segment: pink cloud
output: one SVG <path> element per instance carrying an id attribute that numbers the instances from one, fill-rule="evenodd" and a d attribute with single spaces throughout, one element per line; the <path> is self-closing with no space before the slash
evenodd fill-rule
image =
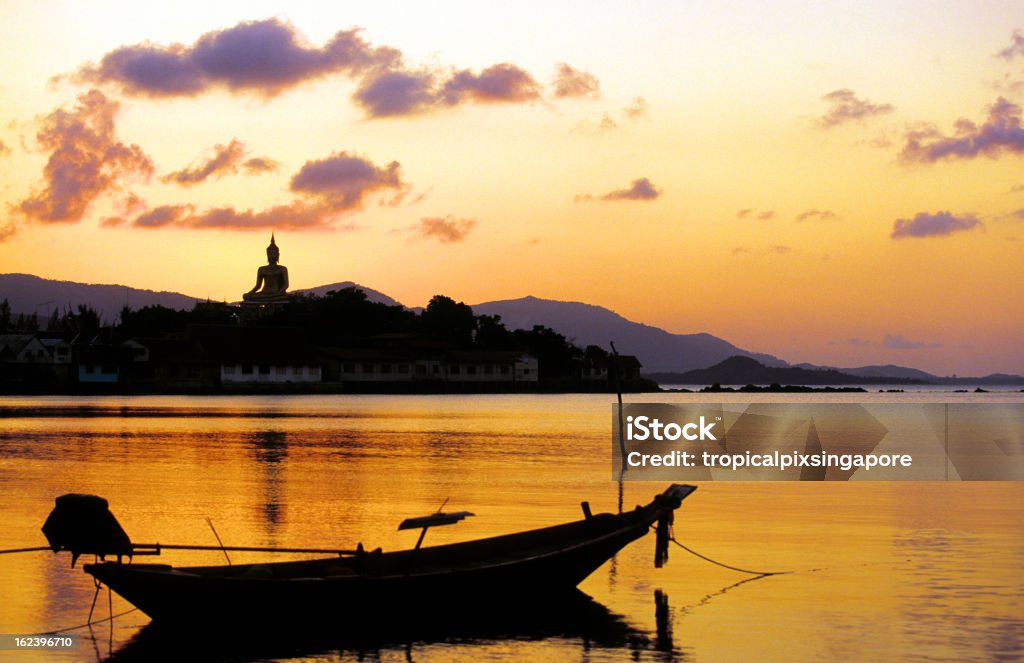
<path id="1" fill-rule="evenodd" d="M 448 105 L 453 105 L 471 101 L 478 103 L 521 103 L 540 99 L 541 86 L 529 73 L 513 64 L 503 63 L 490 66 L 477 74 L 467 70 L 462 70 L 455 73 L 443 86 L 440 93 L 441 100 Z"/>
<path id="2" fill-rule="evenodd" d="M 240 163 L 245 155 L 245 144 L 234 138 L 228 145 L 216 145 L 213 150 L 213 154 L 199 164 L 188 168 L 173 172 L 160 179 L 165 182 L 172 182 L 184 186 L 192 186 L 203 182 L 211 176 L 221 177 L 228 173 L 237 173 Z"/>
<path id="3" fill-rule="evenodd" d="M 566 63 L 559 63 L 556 68 L 556 72 L 553 82 L 555 98 L 585 98 L 596 99 L 600 97 L 600 84 L 597 78 L 593 74 L 575 69 Z"/>
<path id="4" fill-rule="evenodd" d="M 161 206 L 143 211 L 131 221 L 130 226 L 149 229 L 172 228 L 241 230 L 257 230 L 289 228 L 295 230 L 351 229 L 351 226 L 339 226 L 337 221 L 347 214 L 361 208 L 372 198 L 377 197 L 387 204 L 397 204 L 410 188 L 402 179 L 400 164 L 396 161 L 380 168 L 367 159 L 342 152 L 320 160 L 308 161 L 291 180 L 291 191 L 300 196 L 289 203 L 260 210 L 223 206 L 199 211 L 192 205 L 185 204 Z M 104 224 L 110 226 L 121 225 L 119 220 Z"/>
<path id="5" fill-rule="evenodd" d="M 877 104 L 864 99 L 858 99 L 853 91 L 849 89 L 839 89 L 825 95 L 821 98 L 830 104 L 830 108 L 819 120 L 820 125 L 825 128 L 831 128 L 850 121 L 861 121 L 871 117 L 889 113 L 893 111 L 893 106 L 889 104 Z"/>
<path id="6" fill-rule="evenodd" d="M 609 192 L 600 196 L 600 200 L 607 201 L 620 201 L 625 200 L 648 201 L 657 199 L 661 195 L 661 191 L 655 187 L 649 179 L 645 177 L 634 180 L 628 188 Z"/>
<path id="7" fill-rule="evenodd" d="M 338 32 L 321 48 L 308 45 L 290 23 L 273 18 L 260 21 L 243 22 L 233 27 L 204 34 L 191 46 L 180 45 L 160 46 L 148 42 L 116 49 L 105 55 L 99 63 L 82 66 L 73 78 L 80 82 L 117 85 L 124 94 L 155 97 L 194 96 L 219 87 L 236 92 L 250 92 L 269 97 L 302 83 L 335 73 L 360 74 L 375 68 L 397 64 L 401 58 L 400 51 L 386 47 L 371 47 L 360 35 L 357 29 Z"/>
<path id="8" fill-rule="evenodd" d="M 1021 107 L 1000 96 L 990 107 L 987 120 L 980 126 L 967 119 L 961 119 L 956 122 L 953 136 L 944 136 L 932 127 L 908 132 L 900 158 L 905 162 L 931 163 L 946 159 L 970 159 L 983 154 L 994 159 L 1005 152 L 1024 154 L 1024 129 L 1021 125 Z"/>
<path id="9" fill-rule="evenodd" d="M 414 226 L 413 230 L 426 239 L 436 239 L 443 243 L 453 243 L 463 241 L 478 224 L 477 219 L 467 218 L 456 218 L 450 215 L 446 217 L 436 217 L 422 218 L 418 226 Z"/>
<path id="10" fill-rule="evenodd" d="M 953 233 L 967 231 L 979 228 L 984 228 L 984 224 L 973 215 L 956 216 L 947 211 L 941 211 L 933 214 L 923 212 L 918 214 L 912 219 L 897 219 L 894 223 L 890 237 L 896 239 L 947 236 Z"/>
<path id="11" fill-rule="evenodd" d="M 120 106 L 97 90 L 92 90 L 78 97 L 77 105 L 71 110 L 57 109 L 45 118 L 37 136 L 38 145 L 51 152 L 43 173 L 44 184 L 16 207 L 25 218 L 46 222 L 77 222 L 83 218 L 94 201 L 105 194 L 119 190 L 121 180 L 133 176 L 148 178 L 153 172 L 153 163 L 139 146 L 120 143 L 115 134 L 115 117 Z"/>

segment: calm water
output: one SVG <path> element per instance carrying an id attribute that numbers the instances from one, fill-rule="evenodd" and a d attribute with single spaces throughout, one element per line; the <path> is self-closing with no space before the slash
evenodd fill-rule
<path id="1" fill-rule="evenodd" d="M 57 495 L 74 491 L 103 495 L 134 541 L 215 544 L 206 517 L 230 545 L 411 547 L 418 533 L 395 531 L 401 518 L 433 512 L 448 497 L 447 510 L 471 510 L 478 515 L 456 526 L 429 531 L 428 544 L 469 539 L 578 519 L 584 498 L 598 511 L 615 511 L 619 487 L 609 480 L 609 396 L 490 396 L 0 398 L 0 548 L 44 545 L 39 529 Z M 583 622 L 572 617 L 455 627 L 451 633 L 395 634 L 377 642 L 357 642 L 343 632 L 263 650 L 226 645 L 208 660 L 538 660 L 542 661 L 693 660 L 1020 660 L 1024 648 L 1024 483 L 704 483 L 677 513 L 676 536 L 694 549 L 734 566 L 795 573 L 756 579 L 708 564 L 675 548 L 666 568 L 653 569 L 653 535 L 633 544 L 580 586 L 596 602 Z M 0 633 L 31 633 L 69 628 L 85 623 L 93 593 L 92 580 L 62 556 L 37 553 L 0 556 Z M 190 650 L 189 635 L 155 641 L 145 616 L 135 611 L 89 629 L 74 630 L 83 640 L 76 652 L 0 652 L 0 660 L 105 660 L 146 660 L 163 651 L 169 659 L 203 658 L 199 642 Z M 831 395 L 643 395 L 642 400 L 682 401 L 1021 402 L 1022 394 L 904 394 Z M 647 502 L 662 484 L 626 483 L 625 506 Z M 223 562 L 219 553 L 165 553 L 163 561 L 178 564 Z M 231 553 L 233 562 L 263 560 L 266 556 Z M 114 614 L 132 608 L 114 596 Z M 96 614 L 108 615 L 105 592 Z"/>

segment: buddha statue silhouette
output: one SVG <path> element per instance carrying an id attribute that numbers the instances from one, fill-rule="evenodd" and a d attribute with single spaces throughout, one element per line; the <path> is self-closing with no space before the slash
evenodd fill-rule
<path id="1" fill-rule="evenodd" d="M 278 264 L 280 253 L 273 234 L 270 243 L 266 250 L 268 264 L 260 267 L 257 272 L 257 281 L 253 289 L 243 295 L 243 301 L 257 303 L 269 303 L 286 301 L 289 284 L 288 271 L 285 266 Z"/>

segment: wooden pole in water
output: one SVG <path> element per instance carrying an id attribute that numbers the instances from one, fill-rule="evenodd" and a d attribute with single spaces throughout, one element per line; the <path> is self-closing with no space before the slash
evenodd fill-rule
<path id="1" fill-rule="evenodd" d="M 618 426 L 619 430 L 620 468 L 618 492 L 618 512 L 622 514 L 624 491 L 623 480 L 627 468 L 626 463 L 626 455 L 623 412 L 623 405 L 621 383 L 617 362 L 618 354 L 613 341 L 610 341 L 610 346 L 612 350 L 610 357 L 610 369 L 614 375 L 618 404 Z"/>

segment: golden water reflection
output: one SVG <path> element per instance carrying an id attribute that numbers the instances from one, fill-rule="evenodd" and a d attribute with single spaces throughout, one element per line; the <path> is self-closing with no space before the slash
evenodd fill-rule
<path id="1" fill-rule="evenodd" d="M 412 547 L 416 534 L 395 529 L 402 518 L 434 511 L 448 497 L 447 509 L 478 513 L 458 526 L 429 531 L 427 544 L 470 539 L 578 519 L 582 499 L 596 511 L 615 511 L 619 489 L 610 479 L 608 396 L 579 396 L 441 396 L 246 398 L 149 397 L 90 399 L 10 399 L 0 403 L 0 549 L 44 544 L 39 528 L 57 495 L 73 491 L 102 495 L 135 542 L 216 544 L 205 518 L 209 518 L 226 544 L 243 546 Z M 552 617 L 496 629 L 485 618 L 482 629 L 460 620 L 464 633 L 390 633 L 376 641 L 355 643 L 344 634 L 316 634 L 301 642 L 255 652 L 249 658 L 329 660 L 370 654 L 383 660 L 621 660 L 625 654 L 636 660 L 1016 659 L 1024 655 L 1024 485 L 1017 483 L 707 483 L 682 505 L 675 527 L 676 537 L 703 554 L 746 569 L 796 572 L 753 580 L 672 549 L 668 567 L 653 569 L 653 537 L 636 542 L 580 586 L 597 604 L 596 622 L 566 624 Z M 79 569 L 69 570 L 67 557 L 33 554 L 0 556 L 0 633 L 30 633 L 82 624 L 92 599 L 94 586 Z M 101 660 L 109 653 L 153 655 L 148 619 L 136 611 L 102 626 L 75 653 L 17 654 L 19 660 Z M 626 483 L 623 496 L 627 509 L 665 488 L 661 483 Z M 164 560 L 177 564 L 222 564 L 221 553 L 179 553 Z M 246 661 L 249 654 L 228 649 L 214 656 Z M 265 555 L 232 553 L 234 562 L 263 560 Z M 114 613 L 131 608 L 114 596 Z M 104 594 L 97 614 L 108 614 Z"/>

